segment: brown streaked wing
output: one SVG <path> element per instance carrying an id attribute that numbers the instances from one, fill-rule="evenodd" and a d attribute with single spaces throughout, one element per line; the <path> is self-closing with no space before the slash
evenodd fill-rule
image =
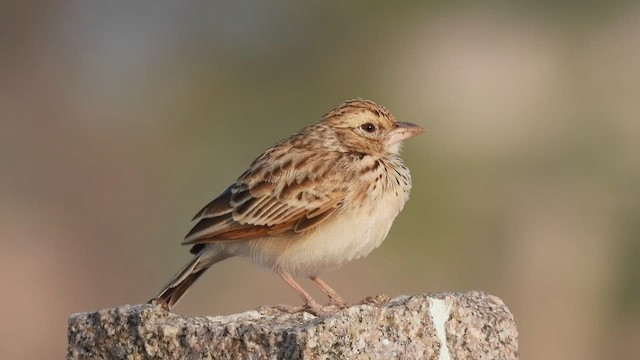
<path id="1" fill-rule="evenodd" d="M 230 186 L 220 195 L 200 210 L 192 219 L 193 222 L 201 218 L 215 217 L 230 213 L 234 210 L 230 205 L 232 194 L 232 190 L 233 186 Z"/>
<path id="2" fill-rule="evenodd" d="M 299 233 L 305 231 L 316 226 L 334 213 L 337 209 L 339 204 L 334 204 L 336 205 L 329 206 L 319 211 L 320 209 L 308 214 L 297 221 L 295 227 L 294 232 Z"/>
<path id="3" fill-rule="evenodd" d="M 249 239 L 285 233 L 299 233 L 311 229 L 330 217 L 341 204 L 345 195 L 345 187 L 341 181 L 325 181 L 327 176 L 331 177 L 338 175 L 325 173 L 320 177 L 308 172 L 308 167 L 302 168 L 291 166 L 293 153 L 278 159 L 281 166 L 272 163 L 264 169 L 259 163 L 254 165 L 253 171 L 240 178 L 236 184 L 229 188 L 219 197 L 204 208 L 199 214 L 198 222 L 185 238 L 184 244 L 201 244 L 224 240 Z M 264 178 L 252 178 L 252 174 L 263 174 L 265 169 L 271 175 L 267 182 Z"/>
<path id="4" fill-rule="evenodd" d="M 200 240 L 208 239 L 221 240 L 236 239 L 242 232 L 248 236 L 252 234 L 256 236 L 267 234 L 267 227 L 263 226 L 257 226 L 249 224 L 241 224 L 233 220 L 230 214 L 218 217 L 208 218 L 201 218 L 199 221 L 186 236 L 182 244 L 196 244 L 201 242 Z"/>

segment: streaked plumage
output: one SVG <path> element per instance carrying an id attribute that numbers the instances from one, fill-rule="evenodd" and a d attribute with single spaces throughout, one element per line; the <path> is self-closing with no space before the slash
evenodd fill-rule
<path id="1" fill-rule="evenodd" d="M 348 261 L 367 255 L 384 240 L 395 218 L 408 198 L 412 177 L 399 156 L 401 141 L 422 132 L 421 128 L 409 123 L 397 123 L 387 110 L 368 100 L 352 100 L 344 103 L 324 116 L 320 122 L 309 126 L 269 149 L 259 156 L 241 176 L 218 197 L 203 208 L 194 218 L 195 225 L 187 235 L 183 244 L 192 245 L 193 260 L 175 276 L 158 296 L 171 307 L 177 302 L 191 284 L 207 269 L 215 263 L 232 256 L 245 256 L 257 263 L 271 268 L 297 291 L 314 313 L 325 312 L 289 275 L 307 276 L 314 280 L 336 305 L 344 307 L 344 301 L 316 276 Z"/>

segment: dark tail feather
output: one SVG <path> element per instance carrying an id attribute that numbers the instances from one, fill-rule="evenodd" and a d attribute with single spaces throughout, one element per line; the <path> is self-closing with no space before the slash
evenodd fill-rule
<path id="1" fill-rule="evenodd" d="M 219 252 L 212 252 L 204 249 L 200 253 L 196 254 L 193 259 L 178 272 L 156 297 L 166 303 L 170 309 L 175 306 L 194 282 L 210 267 L 216 263 L 225 259 L 230 256 Z"/>
<path id="2" fill-rule="evenodd" d="M 206 270 L 201 270 L 201 271 L 189 274 L 180 282 L 164 288 L 162 292 L 156 297 L 164 301 L 170 309 L 174 307 L 179 301 L 189 288 Z"/>

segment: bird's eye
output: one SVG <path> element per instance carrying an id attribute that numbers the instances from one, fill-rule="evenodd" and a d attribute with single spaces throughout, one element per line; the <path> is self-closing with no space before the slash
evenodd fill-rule
<path id="1" fill-rule="evenodd" d="M 376 131 L 376 126 L 370 123 L 366 123 L 360 126 L 360 128 L 364 131 L 368 133 L 372 133 Z"/>

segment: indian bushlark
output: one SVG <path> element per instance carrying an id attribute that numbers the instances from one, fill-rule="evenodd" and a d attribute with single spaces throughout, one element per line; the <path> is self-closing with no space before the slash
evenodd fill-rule
<path id="1" fill-rule="evenodd" d="M 194 216 L 194 228 L 187 234 L 183 244 L 192 246 L 193 259 L 167 284 L 157 297 L 170 308 L 176 304 L 192 284 L 213 264 L 233 256 L 244 256 L 256 263 L 270 268 L 294 289 L 312 313 L 323 314 L 336 307 L 322 307 L 293 279 L 292 275 L 310 277 L 339 309 L 347 307 L 344 299 L 317 276 L 354 259 L 366 256 L 385 239 L 394 220 L 408 199 L 411 186 L 410 173 L 399 156 L 402 141 L 421 133 L 423 129 L 411 123 L 397 122 L 387 110 L 371 101 L 358 99 L 345 102 L 325 115 L 322 120 L 301 130 L 261 154 L 236 181 Z"/>

